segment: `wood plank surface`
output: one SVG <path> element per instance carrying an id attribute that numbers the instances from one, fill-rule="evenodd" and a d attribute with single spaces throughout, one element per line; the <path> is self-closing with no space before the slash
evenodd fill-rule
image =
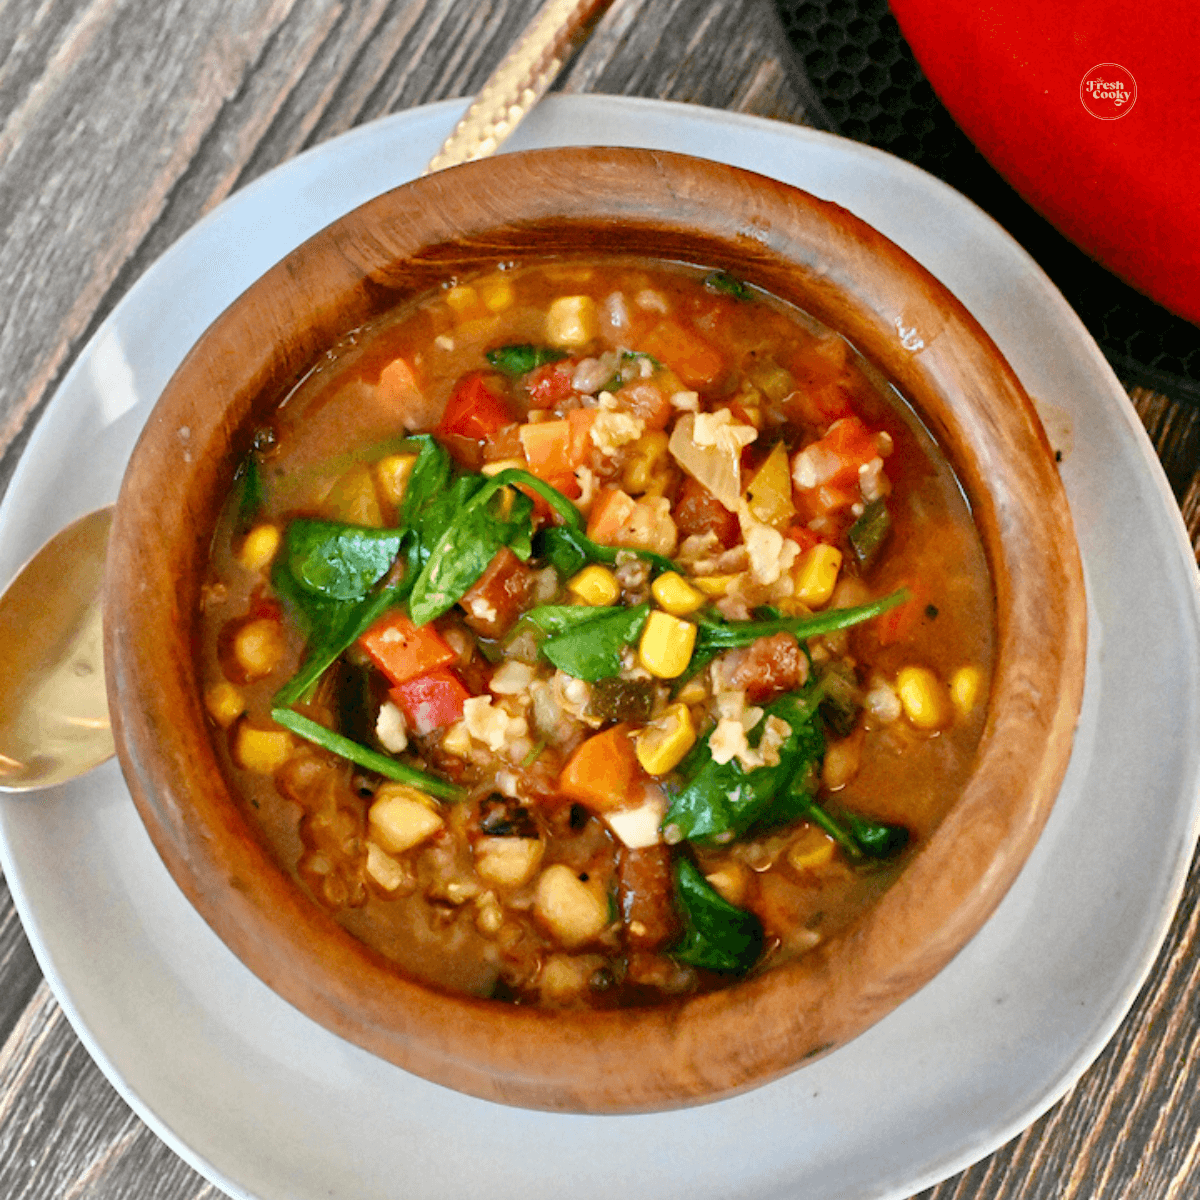
<path id="1" fill-rule="evenodd" d="M 475 91 L 538 8 L 537 0 L 0 0 L 0 372 L 0 492 L 54 389 L 100 322 L 153 261 L 222 198 L 304 149 L 385 113 Z M 1116 1037 L 1065 1099 L 995 1155 L 920 1195 L 925 1200 L 1185 1200 L 1200 1196 L 1200 1002 L 1195 964 L 1200 954 L 1200 866 L 1194 864 L 1186 894 L 1149 980 Z M 208 1200 L 221 1194 L 166 1148 L 127 1108 L 90 1060 L 44 983 L 0 880 L 0 1197 L 4 1200 Z M 799 122 L 814 119 L 809 93 L 769 0 L 618 0 L 558 85 L 562 90 L 660 97 Z M 1133 401 L 1163 461 L 1194 541 L 1200 550 L 1200 412 L 1163 396 L 1138 391 Z"/>

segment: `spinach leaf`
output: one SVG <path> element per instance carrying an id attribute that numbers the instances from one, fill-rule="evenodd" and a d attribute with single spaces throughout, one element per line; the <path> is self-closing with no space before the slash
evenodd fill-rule
<path id="1" fill-rule="evenodd" d="M 782 632 L 790 632 L 801 642 L 811 637 L 848 628 L 879 616 L 909 599 L 910 594 L 907 588 L 901 588 L 893 593 L 860 606 L 828 609 L 808 615 L 741 622 L 730 622 L 712 616 L 700 618 L 695 649 L 689 665 L 689 675 L 693 673 L 724 650 L 748 646 L 760 638 Z"/>
<path id="2" fill-rule="evenodd" d="M 387 572 L 400 551 L 404 531 L 370 528 L 329 521 L 299 518 L 289 522 L 284 539 L 284 561 L 293 580 L 304 591 L 332 601 L 360 600 Z"/>
<path id="3" fill-rule="evenodd" d="M 583 518 L 575 504 L 566 496 L 552 486 L 531 473 L 518 468 L 508 468 L 492 477 L 492 482 L 495 486 L 516 485 L 532 490 L 546 500 L 564 521 L 564 528 L 581 533 L 584 527 Z"/>
<path id="4" fill-rule="evenodd" d="M 689 965 L 722 973 L 743 974 L 752 967 L 761 954 L 764 942 L 764 932 L 760 921 L 753 913 L 737 908 L 726 901 L 709 885 L 700 871 L 690 860 L 681 857 L 676 864 L 675 879 L 678 906 L 685 926 L 681 942 L 669 951 L 672 956 Z"/>
<path id="5" fill-rule="evenodd" d="M 461 790 L 446 781 L 338 734 L 290 708 L 277 707 L 272 710 L 272 719 L 286 729 L 341 757 L 385 777 L 414 787 L 439 798 L 453 800 L 461 798 Z"/>
<path id="6" fill-rule="evenodd" d="M 768 716 L 775 716 L 789 724 L 790 732 L 780 745 L 778 764 L 746 770 L 736 757 L 721 764 L 712 759 L 709 733 L 682 764 L 688 783 L 674 796 L 662 825 L 678 827 L 684 838 L 701 845 L 723 845 L 758 828 L 781 824 L 803 814 L 809 802 L 807 783 L 824 753 L 824 736 L 819 717 L 820 689 L 811 685 L 804 690 L 787 695 L 768 707 L 747 740 L 755 746 L 760 742 Z"/>
<path id="7" fill-rule="evenodd" d="M 274 705 L 287 706 L 307 697 L 326 670 L 385 612 L 403 599 L 403 587 L 382 589 L 356 602 L 323 602 L 318 607 L 309 609 L 309 643 L 308 654 L 299 671 L 274 697 Z"/>
<path id="8" fill-rule="evenodd" d="M 883 823 L 847 810 L 836 816 L 811 799 L 798 815 L 820 826 L 839 846 L 852 863 L 861 864 L 867 861 L 879 862 L 895 857 L 907 847 L 911 833 L 903 826 Z"/>
<path id="9" fill-rule="evenodd" d="M 418 455 L 408 479 L 400 510 L 400 521 L 403 526 L 418 527 L 421 514 L 431 502 L 444 494 L 449 484 L 452 473 L 452 466 L 449 453 L 431 434 L 413 436 L 411 441 L 419 446 Z"/>
<path id="10" fill-rule="evenodd" d="M 545 634 L 555 636 L 589 623 L 612 613 L 615 610 L 610 607 L 579 605 L 541 605 L 524 614 L 523 620 L 532 624 Z"/>
<path id="11" fill-rule="evenodd" d="M 575 677 L 590 682 L 618 675 L 622 667 L 622 652 L 626 646 L 636 641 L 648 616 L 650 607 L 648 603 L 630 608 L 601 608 L 589 610 L 599 615 L 592 619 L 579 622 L 563 632 L 547 638 L 541 646 L 541 651 L 554 666 Z"/>
<path id="12" fill-rule="evenodd" d="M 514 491 L 506 496 L 501 495 L 503 472 L 490 481 L 481 476 L 462 475 L 451 488 L 451 496 L 457 501 L 468 489 L 458 487 L 465 480 L 479 480 L 471 485 L 469 498 L 458 506 L 456 512 L 447 512 L 448 521 L 429 552 L 429 556 L 415 582 L 409 600 L 409 612 L 414 625 L 421 626 L 448 611 L 477 581 L 501 547 L 511 544 L 528 557 L 533 502 L 524 493 Z M 428 545 L 426 531 L 422 531 L 422 543 Z"/>
<path id="13" fill-rule="evenodd" d="M 560 526 L 546 528 L 540 531 L 535 541 L 536 552 L 558 571 L 561 576 L 568 578 L 592 562 L 607 566 L 616 566 L 619 553 L 626 552 L 649 562 L 655 575 L 677 570 L 669 559 L 649 551 L 611 547 L 594 542 L 580 530 Z"/>
<path id="14" fill-rule="evenodd" d="M 490 365 L 503 373 L 512 377 L 518 377 L 546 364 L 562 360 L 567 354 L 563 351 L 548 347 L 529 344 L 511 344 L 488 351 L 485 356 Z"/>

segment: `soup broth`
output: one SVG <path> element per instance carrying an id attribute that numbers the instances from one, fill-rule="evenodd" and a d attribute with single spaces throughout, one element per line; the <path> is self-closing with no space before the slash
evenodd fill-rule
<path id="1" fill-rule="evenodd" d="M 796 309 L 721 273 L 654 261 L 606 258 L 506 264 L 406 305 L 333 347 L 257 432 L 217 531 L 201 610 L 201 666 L 215 742 L 248 815 L 283 869 L 345 928 L 410 974 L 448 989 L 549 1008 L 647 1005 L 726 985 L 807 953 L 864 913 L 952 808 L 969 774 L 985 719 L 994 648 L 993 594 L 982 547 L 955 475 L 916 416 L 845 340 Z"/>

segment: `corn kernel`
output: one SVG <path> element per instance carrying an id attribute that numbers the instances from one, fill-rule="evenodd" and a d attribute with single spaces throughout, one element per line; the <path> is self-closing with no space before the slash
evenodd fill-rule
<path id="1" fill-rule="evenodd" d="M 636 738 L 635 748 L 638 761 L 646 772 L 652 775 L 664 775 L 678 765 L 695 743 L 696 736 L 690 713 L 686 704 L 676 702 L 668 707 L 661 715 L 643 729 Z"/>
<path id="2" fill-rule="evenodd" d="M 283 657 L 286 647 L 284 635 L 279 622 L 269 618 L 259 618 L 250 621 L 240 627 L 234 636 L 232 649 L 235 662 L 250 680 L 262 678 L 270 674 L 279 664 Z"/>
<path id="3" fill-rule="evenodd" d="M 554 346 L 569 348 L 583 347 L 597 336 L 599 328 L 596 306 L 593 299 L 586 295 L 574 295 L 556 298 L 551 304 L 546 315 L 545 332 L 547 341 Z"/>
<path id="4" fill-rule="evenodd" d="M 205 703 L 210 716 L 223 728 L 227 728 L 245 711 L 246 701 L 240 689 L 228 681 L 222 681 L 207 689 L 205 696 Z"/>
<path id="5" fill-rule="evenodd" d="M 676 693 L 676 700 L 689 706 L 704 704 L 709 695 L 708 688 L 701 676 L 697 676 L 684 683 Z"/>
<path id="6" fill-rule="evenodd" d="M 274 558 L 280 543 L 280 531 L 274 524 L 265 523 L 254 527 L 247 534 L 243 542 L 239 556 L 239 560 L 246 569 L 253 571 L 260 571 L 266 568 Z"/>
<path id="7" fill-rule="evenodd" d="M 895 688 L 905 715 L 916 728 L 924 730 L 935 730 L 945 725 L 948 720 L 950 707 L 948 694 L 943 684 L 928 668 L 909 666 L 901 669 L 897 676 Z"/>
<path id="8" fill-rule="evenodd" d="M 696 626 L 682 619 L 660 610 L 654 610 L 648 616 L 639 644 L 638 654 L 641 665 L 652 674 L 663 679 L 673 679 L 682 674 L 690 661 L 696 638 Z"/>
<path id="9" fill-rule="evenodd" d="M 527 463 L 523 458 L 513 458 L 505 459 L 484 463 L 480 469 L 483 475 L 490 477 L 508 469 L 527 470 Z"/>
<path id="10" fill-rule="evenodd" d="M 387 783 L 379 788 L 368 812 L 368 824 L 371 836 L 387 853 L 398 854 L 415 846 L 440 830 L 444 823 L 437 809 L 436 801 L 416 789 L 400 784 Z"/>
<path id="11" fill-rule="evenodd" d="M 245 769 L 258 774 L 271 775 L 290 757 L 293 746 L 293 739 L 287 731 L 279 729 L 263 730 L 243 724 L 238 730 L 235 749 L 235 756 L 240 765 Z"/>
<path id="12" fill-rule="evenodd" d="M 709 597 L 718 597 L 726 594 L 741 577 L 741 574 L 725 574 L 722 575 L 694 576 L 691 580 L 691 585 Z"/>
<path id="13" fill-rule="evenodd" d="M 832 860 L 835 849 L 834 841 L 822 830 L 812 825 L 806 827 L 793 841 L 787 850 L 787 862 L 797 871 L 816 868 L 824 865 Z"/>
<path id="14" fill-rule="evenodd" d="M 375 528 L 383 527 L 384 522 L 372 471 L 366 464 L 361 462 L 355 464 L 333 484 L 321 504 L 321 515 L 329 519 Z"/>
<path id="15" fill-rule="evenodd" d="M 508 280 L 500 278 L 481 282 L 478 289 L 480 297 L 484 305 L 490 312 L 499 313 L 510 309 L 515 302 L 515 293 L 511 284 Z"/>
<path id="16" fill-rule="evenodd" d="M 408 454 L 392 454 L 380 459 L 374 466 L 374 476 L 377 489 L 384 499 L 394 508 L 398 507 L 402 502 L 413 467 L 416 461 L 416 455 Z"/>
<path id="17" fill-rule="evenodd" d="M 742 863 L 731 861 L 705 876 L 706 880 L 723 899 L 740 908 L 745 901 L 750 881 L 749 871 Z"/>
<path id="18" fill-rule="evenodd" d="M 441 748 L 444 752 L 460 758 L 465 758 L 469 755 L 471 747 L 471 737 L 466 725 L 465 721 L 459 720 L 452 724 L 442 738 Z"/>
<path id="19" fill-rule="evenodd" d="M 842 560 L 842 553 L 835 547 L 820 543 L 802 554 L 794 570 L 794 598 L 812 608 L 820 607 L 828 603 L 834 592 Z"/>
<path id="20" fill-rule="evenodd" d="M 656 474 L 661 473 L 663 466 L 668 460 L 668 435 L 660 430 L 644 434 L 629 447 L 629 454 L 624 467 L 622 477 L 623 490 L 634 496 L 644 494 L 650 486 Z"/>
<path id="21" fill-rule="evenodd" d="M 567 590 L 589 606 L 605 606 L 614 604 L 620 595 L 621 588 L 614 574 L 605 567 L 593 563 L 586 567 L 567 582 Z"/>
<path id="22" fill-rule="evenodd" d="M 982 686 L 982 674 L 977 666 L 964 666 L 956 670 L 950 681 L 950 694 L 953 705 L 958 716 L 963 719 L 969 716 L 978 701 Z"/>
<path id="23" fill-rule="evenodd" d="M 559 863 L 546 868 L 539 877 L 536 889 L 534 907 L 535 914 L 564 947 L 572 950 L 594 939 L 609 924 L 609 909 L 606 895 L 592 882 L 584 882 L 567 865 Z"/>
<path id="24" fill-rule="evenodd" d="M 447 290 L 444 298 L 453 311 L 459 314 L 469 311 L 477 305 L 479 300 L 478 294 L 473 286 L 466 285 L 459 285 Z"/>
<path id="25" fill-rule="evenodd" d="M 652 595 L 661 608 L 672 615 L 679 617 L 687 616 L 699 610 L 706 602 L 705 596 L 687 583 L 680 575 L 674 572 L 666 572 L 655 579 L 651 587 Z"/>

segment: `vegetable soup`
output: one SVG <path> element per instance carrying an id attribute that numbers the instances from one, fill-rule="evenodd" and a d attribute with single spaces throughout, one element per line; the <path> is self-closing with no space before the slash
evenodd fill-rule
<path id="1" fill-rule="evenodd" d="M 633 258 L 522 262 L 454 282 L 342 340 L 278 406 L 240 467 L 214 543 L 201 620 L 202 680 L 217 747 L 248 813 L 281 866 L 346 929 L 413 976 L 453 990 L 550 1008 L 649 1005 L 725 985 L 806 954 L 865 912 L 953 806 L 970 772 L 985 718 L 994 649 L 994 601 L 983 550 L 957 479 L 917 417 L 846 341 L 799 311 L 723 273 Z"/>

